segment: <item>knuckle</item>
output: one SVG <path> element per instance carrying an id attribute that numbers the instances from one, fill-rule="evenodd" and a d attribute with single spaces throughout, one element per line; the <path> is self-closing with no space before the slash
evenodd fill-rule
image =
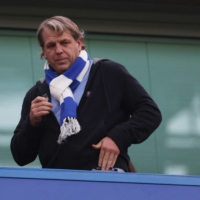
<path id="1" fill-rule="evenodd" d="M 110 166 L 112 166 L 110 165 L 114 162 L 112 160 L 108 160 L 109 167 Z"/>
<path id="2" fill-rule="evenodd" d="M 117 149 L 116 154 L 119 155 L 120 151 L 118 150 Z"/>
<path id="3" fill-rule="evenodd" d="M 107 149 L 107 148 L 103 143 L 101 147 L 102 151 L 106 151 Z"/>
<path id="4" fill-rule="evenodd" d="M 108 161 L 109 160 L 108 156 L 105 156 L 104 159 L 104 161 Z"/>

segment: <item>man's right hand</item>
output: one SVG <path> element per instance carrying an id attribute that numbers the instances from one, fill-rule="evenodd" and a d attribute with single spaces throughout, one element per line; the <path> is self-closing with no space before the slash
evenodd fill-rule
<path id="1" fill-rule="evenodd" d="M 36 97 L 31 103 L 31 106 L 29 118 L 30 118 L 30 122 L 33 126 L 37 126 L 42 120 L 42 116 L 49 114 L 52 109 L 53 105 L 53 104 L 47 101 L 49 100 L 44 97 L 41 97 L 40 96 Z"/>

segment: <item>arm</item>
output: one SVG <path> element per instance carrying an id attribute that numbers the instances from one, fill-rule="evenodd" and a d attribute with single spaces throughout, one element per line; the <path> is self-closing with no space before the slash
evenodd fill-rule
<path id="1" fill-rule="evenodd" d="M 107 135 L 115 142 L 121 151 L 126 151 L 128 147 L 132 144 L 140 143 L 144 141 L 154 132 L 161 122 L 162 118 L 160 111 L 156 104 L 153 100 L 145 90 L 134 77 L 132 77 L 125 69 L 123 78 L 122 91 L 123 91 L 122 96 L 121 105 L 125 112 L 129 114 L 130 118 L 126 122 L 116 125 L 113 129 L 109 131 Z"/>
<path id="2" fill-rule="evenodd" d="M 104 165 L 106 170 L 110 168 L 108 167 L 113 167 L 115 163 L 120 152 L 126 152 L 129 146 L 134 143 L 140 143 L 147 139 L 159 125 L 161 121 L 161 114 L 156 104 L 144 89 L 133 76 L 131 76 L 127 70 L 122 66 L 116 63 L 111 62 L 107 62 L 106 69 L 103 73 L 106 91 L 111 107 L 111 112 L 117 108 L 112 108 L 112 104 L 117 105 L 125 111 L 130 118 L 126 121 L 122 123 L 115 124 L 115 126 L 111 125 L 112 128 L 108 131 L 107 136 L 102 140 L 104 141 L 108 137 L 112 141 L 111 145 L 105 145 L 109 143 L 99 141 L 103 146 L 99 147 L 99 143 L 95 146 L 100 148 L 101 148 L 100 152 L 99 163 L 100 166 Z M 114 87 L 121 92 L 121 94 L 117 93 L 115 94 L 113 91 Z M 120 103 L 113 101 L 113 95 L 116 99 L 120 99 Z M 93 148 L 95 147 L 93 144 Z M 106 164 L 102 164 L 105 162 Z M 110 73 L 112 76 L 111 78 Z"/>
<path id="3" fill-rule="evenodd" d="M 47 113 L 49 113 L 46 108 L 41 108 L 41 103 L 42 105 L 46 104 L 51 107 L 51 104 L 44 99 L 46 98 L 40 97 L 36 97 L 37 95 L 36 89 L 34 86 L 26 95 L 23 102 L 21 114 L 21 118 L 14 132 L 14 136 L 12 137 L 11 144 L 11 151 L 14 159 L 18 165 L 22 166 L 34 161 L 38 154 L 38 151 L 40 143 L 40 139 L 42 135 L 43 126 L 42 125 L 42 116 Z M 49 107 L 48 110 L 50 109 Z"/>

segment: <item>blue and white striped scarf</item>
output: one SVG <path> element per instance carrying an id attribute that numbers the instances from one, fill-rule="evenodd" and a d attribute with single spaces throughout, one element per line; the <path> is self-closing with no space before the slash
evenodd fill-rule
<path id="1" fill-rule="evenodd" d="M 54 70 L 49 66 L 48 62 L 45 63 L 44 68 L 46 80 L 49 86 L 51 95 L 60 102 L 61 109 L 60 116 L 60 130 L 61 132 L 58 138 L 58 143 L 60 144 L 64 142 L 67 137 L 77 133 L 81 130 L 81 128 L 78 122 L 76 112 L 77 105 L 74 99 L 73 92 L 78 86 L 82 80 L 83 80 L 84 76 L 88 70 L 90 62 L 89 61 L 89 57 L 86 51 L 82 50 L 79 55 L 70 67 L 62 74 L 58 76 L 56 75 Z"/>

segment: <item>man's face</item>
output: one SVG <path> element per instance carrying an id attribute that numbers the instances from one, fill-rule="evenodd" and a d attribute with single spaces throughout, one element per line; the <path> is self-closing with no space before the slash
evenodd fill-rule
<path id="1" fill-rule="evenodd" d="M 77 41 L 73 38 L 69 32 L 64 32 L 60 35 L 46 27 L 43 32 L 43 36 L 44 46 L 42 49 L 44 56 L 48 62 L 58 74 L 62 74 L 65 70 L 67 70 L 79 55 L 82 46 L 82 42 L 81 40 L 77 40 Z"/>

